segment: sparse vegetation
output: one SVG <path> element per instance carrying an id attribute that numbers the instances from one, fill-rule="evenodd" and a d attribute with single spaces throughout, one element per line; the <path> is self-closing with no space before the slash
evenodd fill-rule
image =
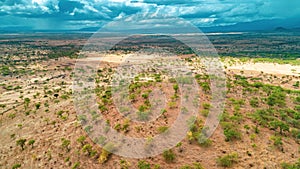
<path id="1" fill-rule="evenodd" d="M 16 169 L 21 167 L 21 164 L 14 164 L 12 167 L 12 169 Z"/>
<path id="2" fill-rule="evenodd" d="M 20 139 L 16 141 L 16 145 L 21 147 L 22 150 L 24 150 L 24 147 L 27 140 L 25 139 Z"/>
<path id="3" fill-rule="evenodd" d="M 232 154 L 225 155 L 221 157 L 220 156 L 217 160 L 217 164 L 220 166 L 225 167 L 231 167 L 236 163 L 238 162 L 238 154 L 236 153 L 230 153 Z"/>
<path id="4" fill-rule="evenodd" d="M 299 169 L 300 167 L 300 159 L 299 157 L 298 162 L 294 163 L 295 164 L 285 163 L 285 162 L 281 164 L 282 168 L 285 169 Z"/>
<path id="5" fill-rule="evenodd" d="M 151 169 L 151 168 L 150 164 L 143 160 L 141 161 L 139 161 L 138 164 L 138 168 L 141 169 Z"/>
<path id="6" fill-rule="evenodd" d="M 163 156 L 166 162 L 170 163 L 174 161 L 176 157 L 176 156 L 173 152 L 172 150 L 166 150 L 163 152 Z"/>
<path id="7" fill-rule="evenodd" d="M 164 66 L 165 62 L 157 57 L 157 63 L 153 62 L 141 67 L 142 71 L 137 75 L 116 72 L 120 61 L 141 48 L 152 51 L 158 49 L 153 38 L 143 37 L 143 45 L 131 47 L 118 44 L 107 52 L 107 56 L 97 68 L 86 65 L 81 69 L 74 69 L 76 61 L 74 57 L 78 55 L 85 61 L 85 53 L 79 51 L 88 37 L 74 33 L 70 41 L 69 35 L 52 35 L 48 40 L 42 33 L 36 37 L 32 35 L 4 35 L 0 43 L 1 53 L 0 66 L 1 82 L 0 125 L 3 136 L 3 148 L 0 152 L 8 152 L 1 156 L 0 166 L 16 168 L 25 168 L 31 165 L 43 168 L 86 168 L 90 167 L 101 168 L 117 167 L 123 169 L 137 168 L 144 169 L 174 168 L 187 169 L 202 169 L 210 166 L 240 168 L 258 168 L 268 163 L 267 155 L 272 153 L 272 165 L 286 169 L 299 169 L 298 159 L 300 138 L 300 100 L 298 67 L 276 73 L 262 66 L 262 71 L 248 70 L 245 63 L 252 65 L 256 62 L 288 63 L 294 65 L 299 65 L 298 54 L 292 51 L 298 48 L 296 42 L 299 38 L 289 33 L 289 40 L 283 41 L 285 35 L 279 36 L 265 35 L 260 38 L 253 34 L 246 34 L 242 36 L 216 35 L 210 37 L 221 56 L 221 60 L 225 66 L 227 88 L 223 114 L 218 117 L 220 125 L 210 138 L 205 137 L 210 128 L 205 125 L 208 120 L 215 120 L 215 109 L 218 105 L 213 102 L 214 95 L 212 85 L 213 80 L 218 78 L 207 71 L 200 58 L 192 54 L 192 50 L 179 46 L 169 49 L 173 42 L 168 41 L 166 36 L 158 39 L 163 40 L 163 49 L 178 54 L 178 61 L 183 61 L 192 71 L 187 74 L 194 77 L 172 77 L 166 70 L 154 68 L 157 66 Z M 170 134 L 170 128 L 177 118 L 178 113 L 186 114 L 193 109 L 182 105 L 184 98 L 190 104 L 200 109 L 194 116 L 187 120 L 188 127 L 187 136 L 172 149 L 164 151 L 161 155 L 140 160 L 117 156 L 113 154 L 120 144 L 114 144 L 106 135 L 114 129 L 121 135 L 130 137 L 145 138 L 145 151 L 153 149 L 156 134 Z M 125 101 L 124 106 L 116 108 L 114 93 L 119 91 L 114 88 L 118 83 L 115 74 L 129 78 L 128 94 L 120 93 L 120 101 Z M 191 98 L 190 94 L 179 95 L 185 92 L 194 92 L 191 87 L 195 80 L 199 86 L 199 98 Z M 193 153 L 205 151 L 208 158 L 213 150 L 213 156 L 219 157 L 216 161 L 206 160 Z M 79 93 L 73 93 L 71 84 L 77 84 L 83 90 Z M 88 82 L 95 84 L 94 89 L 87 87 L 83 81 L 85 77 Z M 76 106 L 85 108 L 86 112 L 77 112 L 73 105 L 76 101 Z M 89 50 L 91 55 L 99 55 L 94 50 L 94 43 Z M 95 76 L 79 76 L 78 71 L 85 75 L 94 72 Z M 135 69 L 125 66 L 126 71 L 132 73 Z M 273 38 L 279 46 L 271 43 L 268 38 Z M 260 52 L 268 48 L 277 48 L 273 51 Z M 253 163 L 253 159 L 261 159 L 261 163 Z M 228 37 L 235 45 L 227 44 Z M 97 124 L 105 124 L 104 128 L 98 128 Z M 96 135 L 99 130 L 103 131 L 100 136 Z M 190 160 L 201 161 L 201 165 Z M 167 65 L 172 65 L 176 62 L 170 61 Z M 228 154 L 231 150 L 239 153 Z M 139 111 L 131 111 L 130 106 Z M 91 105 L 94 98 L 97 104 Z M 156 99 L 156 95 L 165 97 Z M 77 36 L 84 36 L 80 41 Z M 110 38 L 104 41 L 110 43 Z M 139 39 L 134 39 L 134 45 Z M 276 64 L 271 64 L 276 70 Z M 131 117 L 138 118 L 136 122 Z M 145 41 L 151 40 L 150 45 Z M 245 66 L 242 70 L 239 65 Z M 248 36 L 251 40 L 243 38 Z M 257 45 L 253 42 L 264 44 Z M 10 145 L 13 141 L 15 146 Z"/>

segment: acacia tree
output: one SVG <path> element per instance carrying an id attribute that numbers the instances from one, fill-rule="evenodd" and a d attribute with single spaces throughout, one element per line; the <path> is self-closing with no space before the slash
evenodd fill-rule
<path id="1" fill-rule="evenodd" d="M 16 141 L 17 146 L 19 146 L 23 149 L 21 150 L 24 150 L 24 146 L 25 146 L 26 139 L 20 139 Z"/>
<path id="2" fill-rule="evenodd" d="M 33 149 L 33 146 L 35 142 L 35 140 L 29 140 L 28 145 L 31 145 Z"/>
<path id="3" fill-rule="evenodd" d="M 29 98 L 25 98 L 24 101 L 25 107 L 25 111 L 28 107 L 30 102 L 30 99 Z"/>

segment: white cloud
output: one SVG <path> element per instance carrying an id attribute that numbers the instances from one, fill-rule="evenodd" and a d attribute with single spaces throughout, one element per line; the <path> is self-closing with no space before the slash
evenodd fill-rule
<path id="1" fill-rule="evenodd" d="M 68 24 L 70 20 L 84 20 L 88 19 L 92 21 L 99 20 L 108 22 L 117 19 L 126 18 L 126 22 L 141 22 L 138 24 L 144 24 L 149 21 L 143 21 L 143 17 L 159 19 L 159 18 L 164 19 L 178 17 L 182 17 L 199 26 L 213 26 L 233 24 L 240 22 L 279 18 L 300 17 L 300 0 L 279 0 L 275 1 L 271 0 L 245 0 L 241 1 L 231 0 L 191 0 L 186 2 L 179 0 L 138 0 L 134 1 L 126 0 L 5 0 L 0 2 L 0 15 L 5 16 L 14 16 L 22 18 L 35 18 L 39 20 L 45 20 L 44 22 L 55 20 L 64 21 Z M 127 17 L 133 14 L 138 14 L 139 17 Z M 62 10 L 62 2 L 66 3 Z M 80 26 L 84 26 L 85 22 L 80 23 Z M 159 26 L 165 25 L 161 23 L 156 24 Z M 5 24 L 3 21 L 2 26 Z"/>

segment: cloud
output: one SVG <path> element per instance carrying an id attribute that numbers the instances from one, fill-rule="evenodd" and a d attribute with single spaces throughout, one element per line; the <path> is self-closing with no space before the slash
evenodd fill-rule
<path id="1" fill-rule="evenodd" d="M 200 27 L 218 26 L 234 24 L 242 22 L 249 22 L 266 19 L 300 18 L 300 0 L 279 0 L 275 1 L 271 0 L 208 0 L 190 0 L 188 1 L 178 0 L 102 0 L 0 0 L 0 15 L 2 19 L 0 27 L 6 27 L 10 25 L 29 26 L 37 29 L 51 27 L 50 25 L 56 23 L 56 28 L 61 29 L 72 28 L 76 29 L 76 22 L 78 28 L 98 25 L 100 26 L 111 21 L 128 17 L 127 20 L 134 19 L 138 22 L 144 23 L 143 16 L 150 18 L 157 18 L 156 21 L 160 18 L 165 21 L 169 18 L 181 17 Z M 25 21 L 40 21 L 36 23 L 28 23 Z M 15 17 L 13 22 L 8 20 Z M 135 14 L 137 17 L 130 17 Z M 161 22 L 156 25 L 163 25 Z M 43 26 L 38 26 L 41 22 Z"/>

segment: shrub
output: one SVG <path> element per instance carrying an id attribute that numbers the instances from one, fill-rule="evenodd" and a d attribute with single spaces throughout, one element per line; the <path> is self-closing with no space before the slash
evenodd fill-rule
<path id="1" fill-rule="evenodd" d="M 268 125 L 268 121 L 272 121 L 274 118 L 274 116 L 272 110 L 270 109 L 264 110 L 266 109 L 262 109 L 260 110 L 256 110 L 252 115 L 251 113 L 250 118 L 252 118 L 255 122 L 255 123 L 266 127 Z"/>
<path id="2" fill-rule="evenodd" d="M 26 139 L 20 139 L 16 141 L 16 144 L 22 148 L 22 150 L 24 150 L 24 146 L 25 146 Z"/>
<path id="3" fill-rule="evenodd" d="M 277 105 L 282 107 L 286 105 L 285 101 L 286 95 L 284 92 L 278 89 L 276 89 L 267 99 L 267 103 L 269 106 L 273 106 Z"/>
<path id="4" fill-rule="evenodd" d="M 15 113 L 11 113 L 7 116 L 12 119 L 16 117 L 16 114 Z"/>
<path id="5" fill-rule="evenodd" d="M 174 78 L 170 78 L 169 81 L 171 83 L 176 83 L 176 79 Z"/>
<path id="6" fill-rule="evenodd" d="M 176 157 L 172 150 L 166 150 L 163 152 L 163 156 L 165 160 L 165 161 L 169 163 L 174 161 Z"/>
<path id="7" fill-rule="evenodd" d="M 102 149 L 101 154 L 99 158 L 99 163 L 101 164 L 105 163 L 108 159 L 108 157 L 110 154 L 110 152 L 106 151 L 108 150 Z"/>
<path id="8" fill-rule="evenodd" d="M 250 105 L 255 108 L 259 106 L 259 102 L 258 98 L 254 97 L 256 98 L 252 98 L 250 101 Z"/>
<path id="9" fill-rule="evenodd" d="M 185 165 L 181 167 L 179 168 L 181 169 L 192 169 L 189 165 Z"/>
<path id="10" fill-rule="evenodd" d="M 254 129 L 254 133 L 259 134 L 259 130 L 258 126 L 256 126 L 252 129 Z"/>
<path id="11" fill-rule="evenodd" d="M 151 169 L 151 168 L 150 164 L 143 160 L 141 161 L 139 161 L 138 164 L 138 168 L 141 169 Z"/>
<path id="12" fill-rule="evenodd" d="M 121 169 L 129 169 L 130 165 L 131 164 L 127 161 L 123 159 L 120 160 L 120 165 Z"/>
<path id="13" fill-rule="evenodd" d="M 155 164 L 153 168 L 154 169 L 161 169 L 160 165 L 159 164 Z"/>
<path id="14" fill-rule="evenodd" d="M 136 95 L 133 93 L 132 92 L 129 96 L 129 98 L 132 102 L 133 101 L 136 99 Z"/>
<path id="15" fill-rule="evenodd" d="M 300 120 L 300 110 L 299 112 L 295 112 L 293 116 L 295 116 L 293 118 L 297 120 Z"/>
<path id="16" fill-rule="evenodd" d="M 300 84 L 300 82 L 298 80 L 293 86 L 297 88 L 299 88 Z"/>
<path id="17" fill-rule="evenodd" d="M 280 129 L 280 133 L 281 135 L 283 131 L 289 131 L 289 126 L 285 123 L 281 121 L 275 120 L 271 122 L 270 121 L 270 125 L 275 131 L 278 127 Z"/>
<path id="18" fill-rule="evenodd" d="M 204 166 L 203 168 L 201 164 L 196 162 L 197 163 L 193 163 L 193 167 L 191 168 L 196 169 L 204 169 Z"/>
<path id="19" fill-rule="evenodd" d="M 205 93 L 207 94 L 210 90 L 210 84 L 207 82 L 204 82 L 200 83 L 200 85 Z"/>
<path id="20" fill-rule="evenodd" d="M 35 142 L 35 140 L 29 140 L 28 145 L 31 145 L 33 149 L 33 145 Z"/>
<path id="21" fill-rule="evenodd" d="M 115 125 L 114 128 L 114 129 L 118 131 L 121 130 L 121 124 L 119 123 Z"/>
<path id="22" fill-rule="evenodd" d="M 62 95 L 61 98 L 65 100 L 66 100 L 70 97 L 67 95 Z"/>
<path id="23" fill-rule="evenodd" d="M 69 144 L 70 146 L 70 140 L 68 140 L 64 138 L 61 139 L 62 143 L 61 145 L 63 149 L 64 148 L 68 151 L 70 151 Z"/>
<path id="24" fill-rule="evenodd" d="M 35 104 L 36 110 L 40 108 L 41 104 L 42 103 L 37 103 Z"/>
<path id="25" fill-rule="evenodd" d="M 205 109 L 200 112 L 204 117 L 207 117 L 209 114 L 209 110 Z"/>
<path id="26" fill-rule="evenodd" d="M 271 136 L 271 138 L 269 138 L 273 141 L 273 145 L 277 147 L 278 148 L 280 148 L 282 146 L 283 142 L 282 143 L 282 138 L 278 136 Z"/>
<path id="27" fill-rule="evenodd" d="M 166 126 L 160 126 L 158 129 L 159 134 L 160 133 L 163 133 L 167 131 L 168 129 L 168 127 Z"/>
<path id="28" fill-rule="evenodd" d="M 295 103 L 300 103 L 300 96 L 299 96 L 295 98 Z"/>
<path id="29" fill-rule="evenodd" d="M 299 169 L 300 167 L 300 158 L 297 160 L 299 161 L 294 164 L 285 163 L 285 162 L 281 164 L 282 168 L 285 169 Z"/>
<path id="30" fill-rule="evenodd" d="M 85 136 L 81 136 L 77 139 L 77 143 L 78 141 L 81 145 L 82 147 L 84 145 L 86 137 Z"/>
<path id="31" fill-rule="evenodd" d="M 25 109 L 27 109 L 29 105 L 30 101 L 30 99 L 29 98 L 25 98 L 24 101 Z"/>
<path id="32" fill-rule="evenodd" d="M 101 152 L 101 154 L 99 158 L 99 163 L 101 164 L 105 163 L 108 159 L 108 158 L 112 152 L 116 149 L 115 145 L 112 143 L 107 143 L 103 148 Z"/>
<path id="33" fill-rule="evenodd" d="M 178 84 L 175 84 L 174 83 L 173 88 L 175 92 L 176 93 L 177 93 L 179 88 Z"/>
<path id="34" fill-rule="evenodd" d="M 146 99 L 150 96 L 149 95 L 148 93 L 144 93 L 143 95 L 142 93 L 142 97 L 145 99 Z"/>
<path id="35" fill-rule="evenodd" d="M 72 166 L 72 169 L 76 169 L 79 168 L 80 164 L 81 163 L 77 162 L 73 164 L 75 165 Z"/>
<path id="36" fill-rule="evenodd" d="M 224 139 L 227 141 L 231 141 L 237 139 L 241 139 L 241 134 L 237 129 L 233 128 L 228 128 L 230 129 L 224 129 L 224 134 L 226 138 Z"/>
<path id="37" fill-rule="evenodd" d="M 300 105 L 296 105 L 295 107 L 295 111 L 296 110 L 300 112 Z"/>
<path id="38" fill-rule="evenodd" d="M 210 109 L 211 105 L 208 103 L 204 103 L 202 104 L 204 109 Z"/>
<path id="39" fill-rule="evenodd" d="M 182 169 L 204 169 L 200 163 L 193 163 L 192 167 L 191 165 L 185 165 L 179 168 Z"/>
<path id="40" fill-rule="evenodd" d="M 16 169 L 21 167 L 21 164 L 14 164 L 12 167 L 12 169 Z"/>
<path id="41" fill-rule="evenodd" d="M 128 132 L 130 130 L 128 129 L 130 124 L 128 123 L 130 122 L 129 119 L 125 119 L 123 125 L 123 127 L 121 128 L 124 132 Z"/>
<path id="42" fill-rule="evenodd" d="M 170 108 L 171 109 L 177 108 L 176 102 L 169 102 L 168 105 Z"/>
<path id="43" fill-rule="evenodd" d="M 238 161 L 238 154 L 236 153 L 233 153 L 226 155 L 217 159 L 217 163 L 219 166 L 226 167 L 232 167 L 234 163 L 237 163 Z"/>
<path id="44" fill-rule="evenodd" d="M 211 146 L 212 142 L 211 140 L 207 138 L 204 134 L 200 133 L 202 134 L 199 134 L 198 139 L 198 143 L 201 145 L 199 146 L 207 147 Z"/>
<path id="45" fill-rule="evenodd" d="M 144 112 L 147 108 L 148 107 L 144 105 L 140 105 L 142 106 L 139 106 L 138 110 L 141 112 Z"/>
<path id="46" fill-rule="evenodd" d="M 256 136 L 255 132 L 254 134 L 253 132 L 250 136 L 250 138 L 253 142 L 255 140 Z"/>

